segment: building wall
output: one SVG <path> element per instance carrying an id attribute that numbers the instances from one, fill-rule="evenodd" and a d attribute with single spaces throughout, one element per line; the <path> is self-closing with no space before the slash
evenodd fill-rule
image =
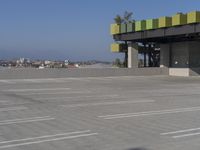
<path id="1" fill-rule="evenodd" d="M 196 68 L 200 67 L 200 42 L 194 41 L 190 41 L 186 42 L 180 42 L 164 44 L 161 44 L 161 48 L 160 67 L 164 67 L 179 68 Z"/>
<path id="2" fill-rule="evenodd" d="M 189 42 L 189 66 L 190 68 L 194 68 L 198 67 L 196 68 L 200 67 L 200 42 Z"/>
<path id="3" fill-rule="evenodd" d="M 171 65 L 169 65 L 173 68 L 188 68 L 189 66 L 189 43 L 187 42 L 179 42 L 175 43 L 172 43 L 171 50 Z"/>
<path id="4" fill-rule="evenodd" d="M 170 44 L 161 44 L 160 47 L 160 67 L 167 67 L 167 69 L 170 65 Z"/>

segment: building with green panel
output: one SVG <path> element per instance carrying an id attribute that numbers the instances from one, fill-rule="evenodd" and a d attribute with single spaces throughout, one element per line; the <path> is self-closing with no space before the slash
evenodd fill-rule
<path id="1" fill-rule="evenodd" d="M 200 11 L 194 11 L 187 14 L 187 22 L 188 24 L 192 23 L 196 23 L 200 22 Z"/>
<path id="2" fill-rule="evenodd" d="M 120 25 L 116 24 L 112 24 L 111 27 L 110 32 L 111 30 L 111 35 L 119 34 L 120 32 Z"/>
<path id="3" fill-rule="evenodd" d="M 140 20 L 142 21 L 136 21 L 135 24 L 135 31 L 141 31 L 146 29 L 146 21 L 144 20 Z"/>
<path id="4" fill-rule="evenodd" d="M 142 67 L 144 68 L 149 67 L 154 68 L 152 67 L 160 68 L 162 72 L 163 69 L 169 73 L 169 75 L 179 75 L 183 76 L 196 75 L 200 75 L 200 11 L 193 11 L 185 14 L 183 13 L 178 13 L 174 15 L 167 17 L 162 17 L 155 19 L 140 20 L 132 23 L 122 24 L 115 24 L 111 25 L 111 34 L 113 35 L 113 39 L 118 43 L 111 44 L 111 51 L 114 52 L 126 53 L 128 56 L 128 68 L 137 68 Z M 140 57 L 137 56 L 140 55 Z"/>
<path id="5" fill-rule="evenodd" d="M 125 24 L 121 24 L 120 27 L 120 33 L 126 33 L 127 31 L 127 25 Z"/>
<path id="6" fill-rule="evenodd" d="M 172 18 L 170 17 L 161 17 L 159 18 L 159 22 L 158 26 L 159 28 L 163 28 L 172 26 Z"/>
<path id="7" fill-rule="evenodd" d="M 128 23 L 127 26 L 127 33 L 132 32 L 136 31 L 135 30 L 135 23 Z"/>
<path id="8" fill-rule="evenodd" d="M 158 28 L 158 19 L 150 19 L 146 20 L 146 29 L 149 30 Z"/>
<path id="9" fill-rule="evenodd" d="M 187 24 L 187 15 L 182 13 L 177 13 L 176 15 L 172 16 L 172 26 L 175 26 Z"/>
<path id="10" fill-rule="evenodd" d="M 114 43 L 112 44 L 111 45 L 111 52 L 119 53 L 122 52 L 126 51 L 127 47 L 127 45 L 122 43 Z"/>

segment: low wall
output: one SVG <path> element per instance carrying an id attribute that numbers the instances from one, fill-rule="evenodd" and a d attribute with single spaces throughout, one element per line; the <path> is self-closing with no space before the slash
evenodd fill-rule
<path id="1" fill-rule="evenodd" d="M 169 68 L 169 75 L 172 76 L 186 76 L 184 77 L 193 76 L 200 76 L 200 68 Z"/>
<path id="2" fill-rule="evenodd" d="M 138 68 L 134 69 L 120 68 L 94 68 L 71 69 L 44 69 L 24 68 L 16 68 L 18 69 L 10 68 L 12 69 L 2 68 L 4 69 L 0 69 L 0 79 L 25 79 L 44 78 L 57 78 L 76 77 L 99 77 L 118 76 L 141 76 L 160 75 L 168 75 L 169 73 L 168 69 L 166 68 Z"/>
<path id="3" fill-rule="evenodd" d="M 190 68 L 189 72 L 190 76 L 200 76 L 200 68 Z"/>
<path id="4" fill-rule="evenodd" d="M 190 69 L 188 68 L 169 68 L 169 75 L 172 76 L 180 76 L 187 77 L 190 75 L 189 71 L 190 73 Z"/>

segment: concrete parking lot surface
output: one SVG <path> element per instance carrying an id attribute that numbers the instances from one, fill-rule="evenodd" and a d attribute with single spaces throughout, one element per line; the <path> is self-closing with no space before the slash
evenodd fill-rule
<path id="1" fill-rule="evenodd" d="M 145 77 L 139 77 L 123 76 L 121 77 L 99 77 L 77 78 L 27 79 L 0 80 L 0 149 L 11 150 L 195 150 L 199 149 L 200 137 L 200 77 L 167 77 L 163 76 Z"/>

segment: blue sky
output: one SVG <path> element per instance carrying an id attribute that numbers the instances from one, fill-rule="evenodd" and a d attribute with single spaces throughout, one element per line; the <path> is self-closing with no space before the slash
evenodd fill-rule
<path id="1" fill-rule="evenodd" d="M 117 57 L 123 58 L 123 54 L 114 54 L 110 52 L 110 45 L 113 41 L 109 33 L 109 27 L 112 22 L 116 14 L 122 14 L 125 10 L 133 12 L 136 20 L 160 17 L 161 16 L 172 15 L 178 12 L 187 12 L 195 10 L 200 10 L 200 0 L 0 0 L 0 59 L 16 58 L 21 57 L 28 57 L 34 59 L 38 58 L 41 59 L 60 59 L 81 60 L 91 60 L 95 59 L 100 60 L 106 60 L 111 61 Z"/>

